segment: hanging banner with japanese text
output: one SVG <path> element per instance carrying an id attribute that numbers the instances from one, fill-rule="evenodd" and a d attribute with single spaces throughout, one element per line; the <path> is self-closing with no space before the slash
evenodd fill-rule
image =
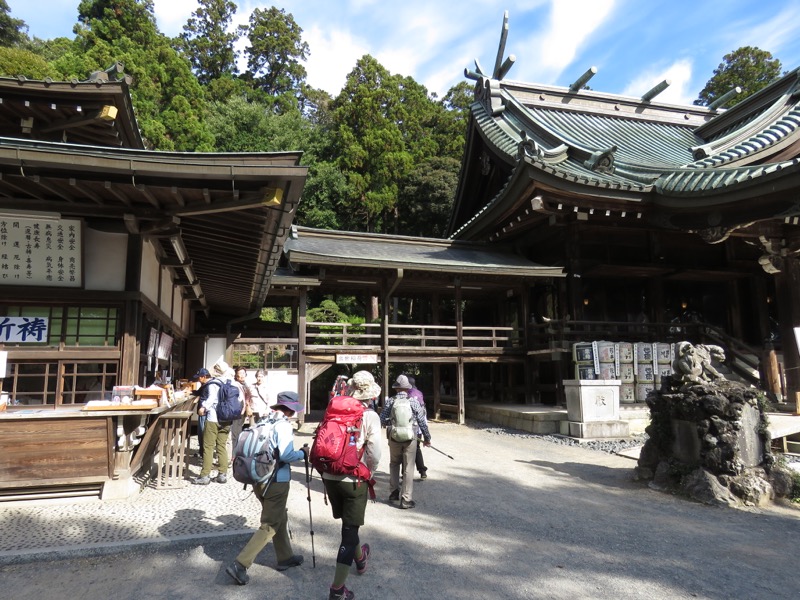
<path id="1" fill-rule="evenodd" d="M 48 286 L 63 287 L 82 287 L 82 234 L 80 220 L 60 219 L 39 219 L 18 217 L 0 214 L 0 285 Z"/>
<path id="2" fill-rule="evenodd" d="M 40 317 L 0 317 L 0 343 L 39 343 L 48 341 L 48 318 Z"/>

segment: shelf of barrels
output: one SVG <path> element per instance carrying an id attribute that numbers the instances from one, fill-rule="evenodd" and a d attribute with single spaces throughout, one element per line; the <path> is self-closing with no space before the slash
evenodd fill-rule
<path id="1" fill-rule="evenodd" d="M 573 344 L 573 358 L 576 380 L 617 380 L 621 382 L 619 393 L 620 404 L 629 404 L 644 403 L 648 394 L 660 385 L 662 377 L 673 374 L 674 346 L 670 343 L 643 343 L 597 341 L 579 342 Z"/>

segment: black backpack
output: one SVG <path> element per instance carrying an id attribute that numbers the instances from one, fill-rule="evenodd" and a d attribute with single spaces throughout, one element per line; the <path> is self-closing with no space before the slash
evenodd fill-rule
<path id="1" fill-rule="evenodd" d="M 240 398 L 240 389 L 229 379 L 224 382 L 220 381 L 213 382 L 219 385 L 218 398 L 216 409 L 217 418 L 218 422 L 229 422 L 241 418 L 242 414 L 243 404 Z"/>

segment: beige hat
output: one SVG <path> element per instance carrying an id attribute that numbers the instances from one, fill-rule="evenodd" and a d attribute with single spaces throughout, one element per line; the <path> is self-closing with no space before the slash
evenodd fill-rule
<path id="1" fill-rule="evenodd" d="M 392 386 L 395 389 L 405 389 L 407 390 L 413 388 L 409 381 L 406 375 L 400 374 L 396 381 Z"/>
<path id="2" fill-rule="evenodd" d="M 376 383 L 372 374 L 367 371 L 358 371 L 353 375 L 352 382 L 352 389 L 351 396 L 356 399 L 363 401 L 368 401 L 380 396 L 381 392 L 380 386 Z"/>
<path id="3" fill-rule="evenodd" d="M 215 363 L 210 370 L 213 375 L 217 377 L 224 377 L 228 375 L 231 370 L 230 366 L 223 360 L 221 359 Z"/>

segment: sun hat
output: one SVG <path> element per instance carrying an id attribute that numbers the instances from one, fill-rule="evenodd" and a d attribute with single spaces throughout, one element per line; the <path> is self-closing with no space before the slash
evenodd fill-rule
<path id="1" fill-rule="evenodd" d="M 376 383 L 372 374 L 367 371 L 359 371 L 354 374 L 350 384 L 352 388 L 351 397 L 363 401 L 368 401 L 380 396 L 381 392 L 380 386 Z"/>
<path id="2" fill-rule="evenodd" d="M 211 369 L 215 377 L 224 377 L 230 374 L 231 368 L 224 360 L 221 359 L 215 363 Z"/>
<path id="3" fill-rule="evenodd" d="M 411 389 L 412 387 L 407 377 L 407 376 L 400 374 L 392 387 L 394 389 Z"/>
<path id="4" fill-rule="evenodd" d="M 304 408 L 303 404 L 299 402 L 297 393 L 292 391 L 283 391 L 278 393 L 276 402 L 269 408 L 276 409 L 281 406 L 285 407 L 297 413 L 302 412 Z"/>

